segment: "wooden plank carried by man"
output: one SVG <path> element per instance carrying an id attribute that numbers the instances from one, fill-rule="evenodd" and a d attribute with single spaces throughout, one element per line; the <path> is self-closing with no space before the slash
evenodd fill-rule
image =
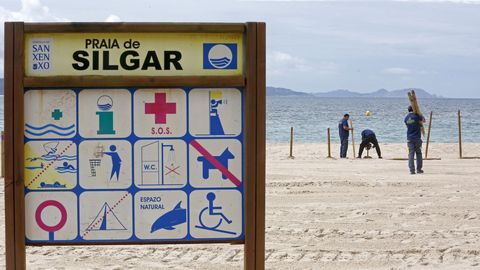
<path id="1" fill-rule="evenodd" d="M 418 102 L 415 91 L 413 90 L 412 90 L 408 92 L 408 96 L 414 113 L 419 115 L 422 119 L 423 117 L 423 115 L 418 104 Z M 421 130 L 422 136 L 425 136 L 425 130 L 422 122 L 421 125 Z"/>

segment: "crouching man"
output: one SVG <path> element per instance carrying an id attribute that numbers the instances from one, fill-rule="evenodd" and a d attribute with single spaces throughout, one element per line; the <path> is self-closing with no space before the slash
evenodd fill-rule
<path id="1" fill-rule="evenodd" d="M 362 158 L 362 154 L 364 150 L 364 148 L 370 149 L 371 145 L 375 148 L 378 156 L 378 158 L 382 159 L 381 150 L 378 143 L 376 136 L 376 135 L 372 130 L 366 129 L 364 130 L 363 130 L 361 134 L 362 136 L 362 142 L 360 145 L 359 151 L 358 158 Z"/>

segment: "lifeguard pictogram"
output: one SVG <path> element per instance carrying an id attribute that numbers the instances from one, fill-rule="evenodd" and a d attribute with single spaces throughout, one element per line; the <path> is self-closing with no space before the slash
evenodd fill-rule
<path id="1" fill-rule="evenodd" d="M 238 89 L 225 88 L 223 89 L 202 89 L 196 88 L 189 92 L 189 99 L 194 102 L 189 102 L 189 118 L 196 120 L 189 122 L 190 133 L 196 137 L 235 137 L 241 134 L 242 126 L 242 109 L 243 103 L 241 93 Z"/>

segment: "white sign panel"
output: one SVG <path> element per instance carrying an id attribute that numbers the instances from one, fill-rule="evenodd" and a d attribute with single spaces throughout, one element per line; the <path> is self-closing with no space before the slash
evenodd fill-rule
<path id="1" fill-rule="evenodd" d="M 71 240 L 75 239 L 78 233 L 77 204 L 77 196 L 72 192 L 32 192 L 25 195 L 25 204 L 29 207 L 25 207 L 26 235 L 27 240 L 37 241 L 40 240 L 48 241 Z"/>
<path id="2" fill-rule="evenodd" d="M 194 100 L 189 107 L 189 115 L 190 119 L 196 119 L 196 121 L 191 121 L 190 131 L 193 135 L 198 137 L 209 136 L 219 137 L 232 136 L 238 136 L 241 132 L 242 128 L 241 113 L 242 108 L 241 105 L 242 98 L 241 93 L 238 89 L 211 89 L 207 90 L 203 89 L 193 89 L 189 95 L 190 100 Z"/>
<path id="3" fill-rule="evenodd" d="M 128 137 L 131 133 L 131 95 L 128 90 L 118 89 L 101 90 L 95 89 L 88 89 L 80 92 L 79 97 L 79 127 L 80 135 L 85 138 L 120 138 Z"/>
<path id="4" fill-rule="evenodd" d="M 224 88 L 124 88 L 106 89 L 91 88 L 87 89 L 68 89 L 28 90 L 25 94 L 25 183 L 27 243 L 136 242 L 236 240 L 244 240 L 244 169 L 243 98 L 242 89 Z"/>
<path id="5" fill-rule="evenodd" d="M 181 137 L 185 135 L 186 131 L 186 95 L 184 91 L 180 89 L 142 89 L 135 92 L 134 97 L 135 115 L 134 124 L 135 134 L 140 137 L 156 138 L 169 137 Z"/>
<path id="6" fill-rule="evenodd" d="M 76 121 L 76 96 L 74 91 L 70 90 L 32 90 L 25 93 L 25 130 L 25 137 L 33 139 L 72 138 L 76 133 L 77 128 Z"/>

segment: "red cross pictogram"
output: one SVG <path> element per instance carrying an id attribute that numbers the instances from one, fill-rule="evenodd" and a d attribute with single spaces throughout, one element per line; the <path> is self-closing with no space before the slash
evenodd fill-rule
<path id="1" fill-rule="evenodd" d="M 176 114 L 176 103 L 170 103 L 166 102 L 166 93 L 155 93 L 155 102 L 153 103 L 145 103 L 145 114 L 154 114 L 155 116 L 155 124 L 166 124 L 166 118 L 167 114 Z"/>

